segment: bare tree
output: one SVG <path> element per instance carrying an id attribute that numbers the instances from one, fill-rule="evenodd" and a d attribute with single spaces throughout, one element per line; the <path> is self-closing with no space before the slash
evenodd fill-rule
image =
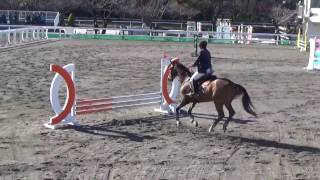
<path id="1" fill-rule="evenodd" d="M 296 11 L 285 8 L 281 7 L 281 5 L 279 5 L 274 7 L 273 7 L 271 11 L 271 16 L 274 20 L 277 25 L 279 25 L 287 22 L 295 13 L 295 12 Z"/>
<path id="2" fill-rule="evenodd" d="M 194 8 L 189 7 L 188 4 L 184 3 L 180 0 L 176 1 L 171 1 L 170 5 L 168 7 L 167 12 L 171 15 L 169 16 L 175 19 L 181 19 L 179 20 L 188 19 L 192 19 L 196 14 L 200 13 L 200 11 Z"/>
<path id="3" fill-rule="evenodd" d="M 142 21 L 148 25 L 150 25 L 153 18 L 162 19 L 163 16 L 167 10 L 169 4 L 169 0 L 134 0 L 135 2 L 133 7 L 131 8 L 136 10 L 134 11 L 130 11 L 137 15 L 142 19 Z"/>
<path id="4" fill-rule="evenodd" d="M 104 27 L 106 27 L 109 19 L 113 13 L 119 13 L 120 9 L 120 7 L 124 5 L 126 1 L 124 0 L 90 0 L 91 8 L 92 6 L 95 15 L 102 13 L 102 16 L 104 20 Z"/>
<path id="5" fill-rule="evenodd" d="M 285 7 L 277 6 L 284 1 L 276 0 L 222 0 L 1 0 L 0 9 L 6 9 L 13 10 L 17 9 L 22 10 L 48 10 L 59 11 L 60 13 L 68 15 L 70 12 L 74 12 L 78 16 L 91 16 L 95 14 L 99 15 L 105 19 L 110 19 L 110 17 L 120 17 L 141 18 L 145 23 L 149 24 L 152 19 L 161 19 L 164 17 L 168 17 L 171 19 L 179 19 L 214 20 L 217 18 L 228 18 L 232 17 L 235 21 L 240 20 L 245 20 L 249 21 L 256 20 L 262 20 L 266 21 L 272 18 L 278 23 L 285 22 L 287 18 L 293 14 L 289 9 L 294 9 L 295 3 L 298 0 L 286 0 Z"/>
<path id="6" fill-rule="evenodd" d="M 22 6 L 23 0 L 1 0 L 0 7 L 0 9 L 9 10 L 17 10 L 22 8 Z"/>

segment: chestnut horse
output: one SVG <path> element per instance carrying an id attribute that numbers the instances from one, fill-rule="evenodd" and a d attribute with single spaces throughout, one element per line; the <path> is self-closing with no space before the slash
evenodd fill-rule
<path id="1" fill-rule="evenodd" d="M 191 118 L 193 123 L 197 126 L 198 124 L 194 119 L 192 115 L 192 110 L 197 103 L 214 101 L 215 106 L 218 113 L 218 117 L 213 123 L 209 129 L 210 133 L 220 120 L 221 120 L 225 117 L 223 107 L 225 105 L 229 112 L 229 116 L 225 122 L 223 126 L 224 133 L 226 130 L 229 122 L 235 114 L 235 112 L 231 104 L 234 99 L 242 94 L 242 104 L 245 111 L 253 116 L 257 116 L 255 112 L 250 98 L 245 88 L 242 86 L 231 81 L 231 80 L 224 78 L 217 78 L 214 76 L 208 78 L 210 79 L 201 84 L 201 92 L 198 96 L 194 96 L 190 95 L 191 91 L 190 78 L 192 74 L 187 67 L 178 62 L 174 62 L 176 63 L 172 63 L 171 78 L 172 80 L 177 76 L 179 77 L 181 84 L 180 93 L 182 96 L 182 100 L 176 109 L 176 117 L 177 125 L 180 126 L 179 113 L 181 108 L 190 103 L 192 103 L 188 111 L 188 114 Z"/>

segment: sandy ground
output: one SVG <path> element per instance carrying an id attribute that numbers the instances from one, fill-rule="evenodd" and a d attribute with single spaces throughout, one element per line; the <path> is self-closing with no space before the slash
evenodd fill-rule
<path id="1" fill-rule="evenodd" d="M 308 54 L 289 47 L 280 47 L 269 45 L 210 45 L 209 49 L 213 52 L 216 74 L 220 77 L 226 77 L 244 86 L 250 95 L 258 113 L 257 119 L 244 112 L 239 100 L 233 101 L 236 112 L 235 119 L 230 123 L 226 134 L 222 130 L 222 123 L 218 124 L 214 132 L 207 133 L 209 126 L 217 114 L 212 103 L 199 104 L 195 109 L 196 120 L 200 122 L 200 128 L 191 127 L 188 117 L 182 119 L 182 127 L 176 129 L 174 117 L 161 115 L 153 111 L 154 106 L 82 116 L 77 117 L 82 127 L 74 129 L 52 130 L 46 129 L 42 126 L 53 114 L 49 100 L 49 87 L 54 74 L 49 71 L 49 63 L 63 64 L 76 63 L 76 69 L 78 98 L 91 98 L 159 91 L 160 59 L 165 50 L 172 56 L 178 56 L 187 64 L 193 61 L 191 55 L 193 44 L 183 43 L 131 42 L 119 41 L 80 41 L 62 41 L 9 51 L 0 53 L 1 72 L 0 77 L 0 179 L 202 179 L 270 180 L 275 179 L 320 179 L 320 126 L 319 111 L 320 79 L 319 72 L 308 72 L 302 69 L 307 65 Z"/>

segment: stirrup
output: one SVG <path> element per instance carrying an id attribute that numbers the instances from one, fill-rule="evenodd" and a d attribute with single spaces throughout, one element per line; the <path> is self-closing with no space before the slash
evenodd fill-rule
<path id="1" fill-rule="evenodd" d="M 200 94 L 196 93 L 193 95 L 193 97 L 198 98 L 200 97 Z"/>

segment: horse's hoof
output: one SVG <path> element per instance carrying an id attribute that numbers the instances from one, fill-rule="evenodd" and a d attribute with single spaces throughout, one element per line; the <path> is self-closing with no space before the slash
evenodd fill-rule
<path id="1" fill-rule="evenodd" d="M 223 127 L 224 134 L 226 132 L 227 128 Z"/>
<path id="2" fill-rule="evenodd" d="M 208 131 L 210 134 L 212 132 L 213 128 L 212 126 L 211 126 Z"/>
<path id="3" fill-rule="evenodd" d="M 197 121 L 193 121 L 194 126 L 197 127 L 198 127 L 198 122 Z"/>
<path id="4" fill-rule="evenodd" d="M 177 128 L 178 127 L 182 124 L 181 123 L 180 121 L 176 121 Z"/>

